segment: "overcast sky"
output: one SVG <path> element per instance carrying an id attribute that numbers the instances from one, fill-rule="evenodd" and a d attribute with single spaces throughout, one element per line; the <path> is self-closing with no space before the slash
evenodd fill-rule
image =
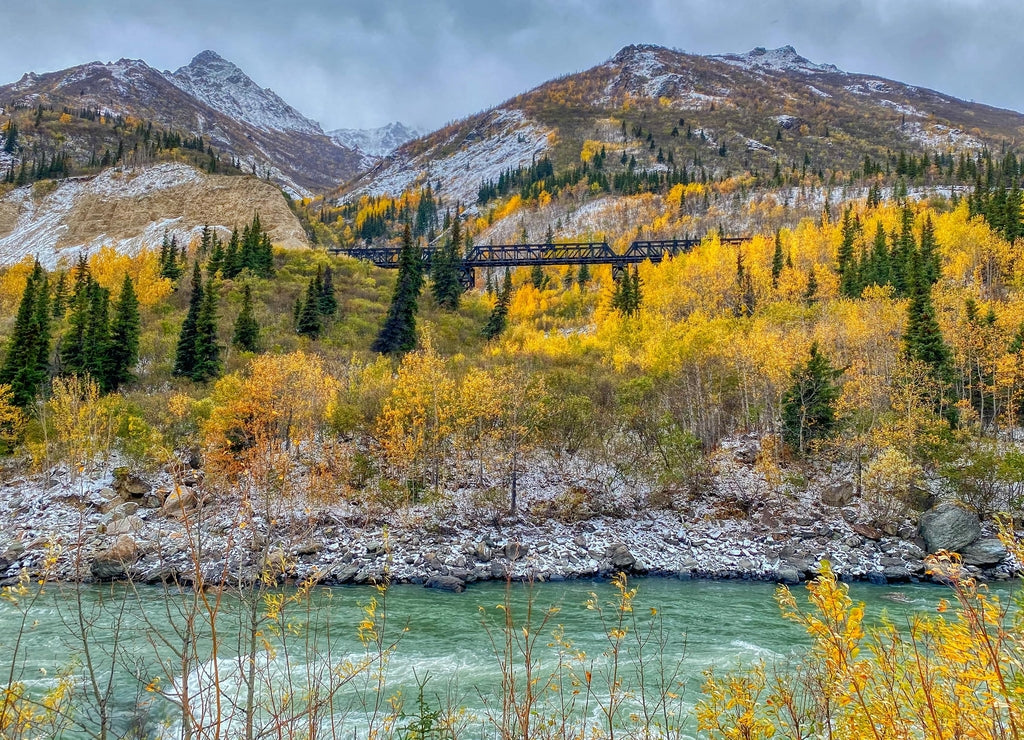
<path id="1" fill-rule="evenodd" d="M 628 43 L 653 43 L 698 53 L 736 52 L 790 44 L 814 62 L 835 64 L 844 70 L 876 74 L 997 106 L 1024 111 L 1023 0 L 673 0 L 517 0 L 299 0 L 159 0 L 0 0 L 0 84 L 17 80 L 26 71 L 53 71 L 89 61 L 139 57 L 158 69 L 176 69 L 201 50 L 212 49 L 239 66 L 260 85 L 271 88 L 302 113 L 327 128 L 377 126 L 396 119 L 426 130 L 494 105 L 545 80 L 600 64 Z"/>

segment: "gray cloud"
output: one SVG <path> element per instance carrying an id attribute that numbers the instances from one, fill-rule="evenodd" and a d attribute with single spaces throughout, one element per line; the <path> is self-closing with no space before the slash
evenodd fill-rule
<path id="1" fill-rule="evenodd" d="M 1024 110 L 1019 34 L 1024 25 L 1024 5 L 1016 0 L 741 0 L 713 3 L 706 0 L 560 0 L 405 0 L 305 0 L 301 3 L 258 0 L 152 2 L 148 0 L 36 0 L 0 5 L 0 28 L 14 29 L 0 46 L 0 81 L 13 81 L 27 71 L 50 71 L 97 59 L 140 58 L 161 69 L 175 69 L 203 49 L 212 48 L 327 128 L 375 126 L 395 119 L 428 129 L 491 106 L 553 77 L 594 66 L 629 43 L 654 43 L 700 53 L 716 53 L 793 44 L 803 56 L 853 71 L 876 74 L 1002 107 Z"/>

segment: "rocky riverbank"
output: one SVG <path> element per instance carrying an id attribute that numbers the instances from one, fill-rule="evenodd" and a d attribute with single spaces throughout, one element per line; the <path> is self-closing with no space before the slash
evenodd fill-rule
<path id="1" fill-rule="evenodd" d="M 647 497 L 623 485 L 603 508 L 573 487 L 570 500 L 560 471 L 538 468 L 525 477 L 520 515 L 497 515 L 466 492 L 456 492 L 439 503 L 371 515 L 353 502 L 316 506 L 307 501 L 252 502 L 216 497 L 206 489 L 201 471 L 179 464 L 150 475 L 130 475 L 108 468 L 82 478 L 58 470 L 45 477 L 18 477 L 4 482 L 0 491 L 0 577 L 9 582 L 25 571 L 34 577 L 70 581 L 133 579 L 140 582 L 228 583 L 255 578 L 269 566 L 284 580 L 315 578 L 326 584 L 373 583 L 385 578 L 457 591 L 476 581 L 511 578 L 548 581 L 606 576 L 616 571 L 688 579 L 738 579 L 797 583 L 815 576 L 825 558 L 842 578 L 883 584 L 927 580 L 925 556 L 940 549 L 961 552 L 970 574 L 983 579 L 1008 579 L 1020 570 L 999 541 L 969 512 L 952 503 L 941 503 L 918 518 L 903 518 L 878 528 L 847 481 L 827 481 L 797 490 L 767 491 L 740 451 L 725 449 L 711 492 L 675 509 L 651 508 Z M 737 499 L 737 489 L 752 494 Z"/>

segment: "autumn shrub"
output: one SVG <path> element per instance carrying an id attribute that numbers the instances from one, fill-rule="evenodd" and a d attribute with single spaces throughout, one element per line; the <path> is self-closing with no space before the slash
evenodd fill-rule
<path id="1" fill-rule="evenodd" d="M 929 571 L 949 582 L 953 601 L 940 598 L 933 613 L 917 612 L 904 627 L 882 617 L 876 627 L 866 627 L 865 606 L 850 599 L 848 585 L 839 582 L 826 561 L 820 576 L 807 586 L 808 607 L 784 586 L 775 593 L 784 617 L 805 628 L 812 646 L 797 662 L 769 674 L 762 662 L 752 668 L 723 674 L 713 670 L 706 671 L 702 697 L 695 710 L 699 728 L 710 738 L 826 737 L 842 740 L 873 738 L 1017 738 L 1024 727 L 1024 700 L 1018 687 L 1024 666 L 1018 623 L 1005 602 L 966 575 L 958 556 L 942 553 L 929 559 Z"/>
<path id="2" fill-rule="evenodd" d="M 894 525 L 903 519 L 912 508 L 921 508 L 919 493 L 923 484 L 923 472 L 920 466 L 899 450 L 889 446 L 876 456 L 866 467 L 862 480 L 863 500 L 868 504 L 872 518 L 876 525 L 884 527 Z"/>

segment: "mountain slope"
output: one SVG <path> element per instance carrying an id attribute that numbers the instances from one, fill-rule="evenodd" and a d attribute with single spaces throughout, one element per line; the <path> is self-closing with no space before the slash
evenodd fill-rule
<path id="1" fill-rule="evenodd" d="M 190 136 L 202 135 L 206 143 L 235 159 L 244 170 L 267 176 L 298 195 L 329 187 L 353 177 L 363 165 L 360 154 L 329 139 L 316 124 L 302 117 L 270 91 L 261 90 L 235 66 L 209 52 L 197 56 L 189 66 L 165 75 L 141 61 L 124 59 L 106 64 L 95 62 L 56 72 L 41 74 L 28 73 L 15 83 L 0 87 L 0 108 L 6 110 L 51 108 L 55 111 L 93 109 L 106 116 L 137 119 Z M 69 127 L 58 140 L 32 142 L 32 128 L 21 131 L 27 143 L 55 150 L 61 146 L 82 162 L 111 142 L 97 140 L 97 131 Z"/>
<path id="2" fill-rule="evenodd" d="M 294 248 L 307 246 L 305 234 L 276 186 L 254 177 L 210 175 L 183 164 L 167 163 L 133 170 L 108 169 L 95 178 L 78 178 L 40 183 L 33 187 L 16 188 L 0 198 L 0 265 L 12 264 L 27 256 L 35 256 L 50 269 L 63 257 L 73 260 L 80 251 L 93 251 L 106 244 L 131 253 L 144 246 L 159 246 L 165 230 L 186 243 L 206 225 L 228 232 L 249 222 L 254 212 L 258 212 L 275 245 Z"/>
<path id="3" fill-rule="evenodd" d="M 165 76 L 175 85 L 212 108 L 237 121 L 243 122 L 265 131 L 292 131 L 313 135 L 323 135 L 320 125 L 301 115 L 271 90 L 260 88 L 239 68 L 212 51 L 206 50 L 195 56 L 189 64 L 172 73 L 164 72 Z"/>
<path id="4" fill-rule="evenodd" d="M 545 83 L 498 106 L 406 144 L 386 160 L 336 194 L 392 193 L 430 181 L 438 183 L 451 200 L 472 201 L 482 180 L 493 180 L 502 167 L 520 167 L 546 154 L 558 170 L 581 164 L 603 148 L 608 154 L 605 170 L 610 173 L 629 167 L 661 172 L 673 164 L 716 175 L 749 171 L 769 175 L 774 165 L 804 167 L 841 177 L 860 168 L 866 156 L 883 167 L 894 152 L 969 153 L 1015 143 L 1024 131 L 1024 114 L 964 101 L 937 92 L 869 75 L 844 72 L 833 65 L 815 64 L 800 56 L 792 47 L 713 56 L 692 55 L 657 46 L 627 46 L 602 65 Z"/>
<path id="5" fill-rule="evenodd" d="M 349 129 L 345 128 L 329 131 L 328 135 L 336 142 L 344 146 L 358 150 L 373 158 L 378 158 L 386 156 L 407 142 L 421 136 L 421 132 L 410 128 L 399 122 L 393 122 L 380 127 L 369 129 Z"/>

